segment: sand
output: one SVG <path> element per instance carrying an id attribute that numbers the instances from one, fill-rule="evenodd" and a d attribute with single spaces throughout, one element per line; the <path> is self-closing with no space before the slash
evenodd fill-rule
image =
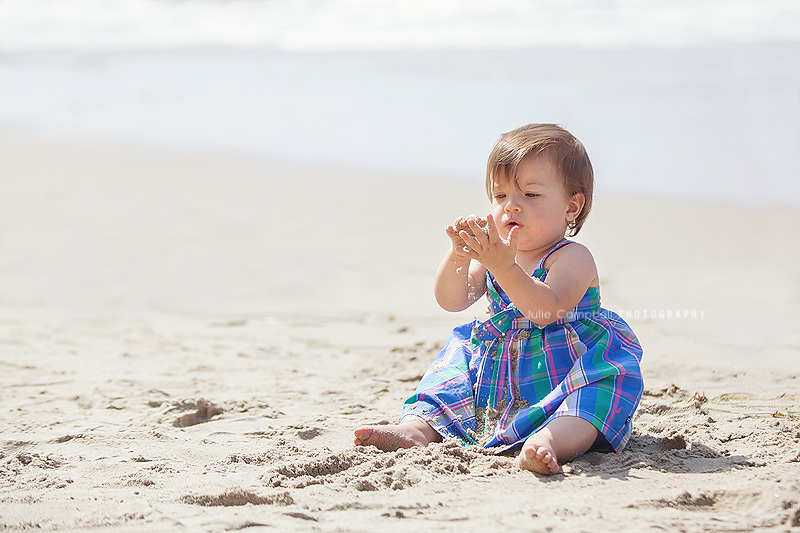
<path id="1" fill-rule="evenodd" d="M 481 182 L 414 179 L 274 164 L 232 155 L 166 151 L 107 143 L 44 138 L 6 127 L 0 139 L 0 529 L 123 531 L 386 531 L 797 531 L 800 526 L 800 276 L 800 209 L 787 207 L 751 207 L 618 195 L 600 195 L 579 239 L 592 249 L 599 265 L 604 305 L 626 316 L 643 343 L 646 390 L 628 447 L 619 454 L 590 453 L 566 464 L 562 475 L 546 477 L 516 470 L 512 458 L 447 443 L 389 453 L 351 446 L 353 427 L 392 421 L 454 325 L 483 316 L 483 304 L 458 315 L 439 310 L 431 293 L 433 274 L 448 243 L 443 227 L 460 215 L 488 211 Z"/>

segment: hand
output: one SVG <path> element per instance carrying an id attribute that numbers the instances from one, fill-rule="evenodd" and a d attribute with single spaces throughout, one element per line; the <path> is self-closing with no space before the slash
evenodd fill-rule
<path id="1" fill-rule="evenodd" d="M 516 260 L 518 227 L 514 227 L 510 230 L 508 238 L 504 240 L 500 236 L 491 213 L 487 217 L 487 230 L 485 234 L 474 219 L 467 218 L 467 224 L 472 231 L 472 235 L 463 230 L 457 234 L 466 244 L 458 254 L 478 261 L 487 269 L 496 274 L 515 265 Z"/>
<path id="2" fill-rule="evenodd" d="M 454 254 L 462 258 L 470 259 L 465 254 L 472 251 L 466 244 L 463 238 L 459 235 L 460 231 L 465 230 L 471 235 L 472 229 L 467 225 L 470 220 L 474 221 L 480 226 L 482 232 L 487 231 L 482 228 L 487 225 L 487 221 L 474 215 L 470 215 L 466 217 L 460 217 L 451 225 L 447 226 L 446 233 L 451 240 Z"/>

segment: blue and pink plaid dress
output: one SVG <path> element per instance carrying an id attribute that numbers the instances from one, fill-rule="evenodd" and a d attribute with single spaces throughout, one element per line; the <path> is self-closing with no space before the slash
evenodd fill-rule
<path id="1" fill-rule="evenodd" d="M 592 423 L 600 433 L 596 445 L 620 451 L 628 441 L 632 429 L 631 420 L 643 392 L 643 382 L 639 366 L 642 350 L 637 338 L 626 322 L 616 314 L 600 307 L 599 288 L 589 288 L 577 306 L 563 318 L 542 328 L 525 318 L 496 283 L 491 273 L 487 273 L 486 282 L 492 316 L 486 321 L 474 321 L 455 328 L 446 344 L 423 377 L 414 394 L 404 403 L 403 416 L 414 415 L 425 420 L 445 438 L 459 439 L 462 443 L 512 449 L 553 419 L 562 416 L 580 417 Z M 549 255 L 572 241 L 564 240 L 546 254 L 532 275 L 544 282 L 547 272 L 542 266 Z"/>

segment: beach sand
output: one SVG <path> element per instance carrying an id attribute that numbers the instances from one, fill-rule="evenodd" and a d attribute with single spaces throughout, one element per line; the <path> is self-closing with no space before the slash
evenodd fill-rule
<path id="1" fill-rule="evenodd" d="M 421 531 L 797 531 L 800 526 L 800 327 L 800 209 L 787 207 L 751 207 L 618 195 L 599 195 L 579 241 L 589 245 L 599 265 L 604 306 L 626 317 L 644 344 L 645 391 L 628 448 L 617 454 L 589 453 L 566 464 L 563 474 L 545 477 L 517 470 L 511 457 L 446 443 L 391 453 L 352 446 L 352 430 L 359 425 L 396 421 L 402 405 L 455 325 L 483 315 L 483 305 L 456 315 L 439 310 L 431 293 L 433 274 L 448 244 L 443 228 L 458 216 L 488 211 L 481 182 L 413 179 L 269 163 L 244 157 L 48 138 L 6 128 L 0 135 L 0 529 L 123 531 Z"/>

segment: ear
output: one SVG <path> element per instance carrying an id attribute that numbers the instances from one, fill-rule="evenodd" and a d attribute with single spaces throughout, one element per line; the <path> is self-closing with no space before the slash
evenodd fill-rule
<path id="1" fill-rule="evenodd" d="M 574 193 L 569 201 L 568 208 L 566 212 L 566 220 L 570 222 L 574 221 L 580 214 L 585 204 L 585 196 L 581 193 Z"/>

